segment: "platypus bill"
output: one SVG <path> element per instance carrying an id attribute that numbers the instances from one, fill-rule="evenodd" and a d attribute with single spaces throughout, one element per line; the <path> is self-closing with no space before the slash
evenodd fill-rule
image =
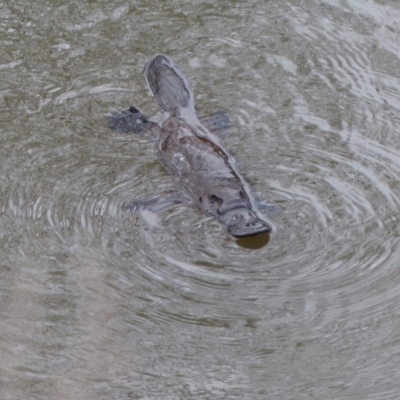
<path id="1" fill-rule="evenodd" d="M 155 55 L 144 68 L 144 76 L 150 90 L 163 112 L 162 118 L 157 123 L 148 119 L 134 107 L 112 116 L 109 122 L 111 128 L 121 132 L 148 133 L 157 138 L 158 159 L 167 171 L 174 177 L 182 191 L 182 197 L 175 193 L 159 197 L 147 203 L 154 210 L 166 208 L 174 204 L 185 202 L 193 204 L 205 214 L 213 217 L 225 226 L 232 236 L 239 238 L 269 233 L 272 229 L 270 224 L 260 218 L 247 184 L 237 169 L 235 160 L 221 144 L 219 138 L 208 129 L 198 118 L 195 108 L 193 95 L 185 78 L 166 55 Z M 209 119 L 206 125 L 219 129 L 224 122 L 217 122 L 224 116 L 216 112 L 216 119 Z"/>

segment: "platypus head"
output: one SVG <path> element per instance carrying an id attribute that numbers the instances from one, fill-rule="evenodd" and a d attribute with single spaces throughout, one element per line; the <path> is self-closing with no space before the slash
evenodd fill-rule
<path id="1" fill-rule="evenodd" d="M 223 198 L 213 194 L 208 196 L 207 201 L 214 206 L 217 218 L 227 229 L 230 234 L 235 237 L 240 238 L 262 234 L 266 234 L 271 232 L 272 228 L 270 224 L 260 219 L 252 209 L 249 201 L 243 196 Z"/>

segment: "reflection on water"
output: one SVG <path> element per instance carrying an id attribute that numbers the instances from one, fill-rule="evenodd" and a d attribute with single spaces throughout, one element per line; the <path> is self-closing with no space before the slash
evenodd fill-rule
<path id="1" fill-rule="evenodd" d="M 259 249 L 267 245 L 270 239 L 270 235 L 269 235 L 261 234 L 263 235 L 258 235 L 251 237 L 247 237 L 236 240 L 236 243 L 240 246 L 244 248 L 251 249 Z"/>
<path id="2" fill-rule="evenodd" d="M 400 5 L 387 1 L 328 0 L 304 2 L 168 2 L 152 8 L 145 1 L 112 2 L 0 2 L 0 118 L 0 243 L 2 251 L 0 266 L 0 399 L 155 399 L 196 398 L 265 399 L 397 399 L 399 390 L 399 267 L 400 144 L 398 136 L 400 121 L 399 31 Z M 156 214 L 124 211 L 123 204 L 173 189 L 172 181 L 158 164 L 153 144 L 143 138 L 109 132 L 106 115 L 134 104 L 150 115 L 157 113 L 157 106 L 148 96 L 140 71 L 152 55 L 162 52 L 170 55 L 190 81 L 201 116 L 221 109 L 228 113 L 233 126 L 221 138 L 237 160 L 257 196 L 283 211 L 273 219 L 273 235 L 234 241 L 218 223 L 188 207 L 178 207 Z"/>

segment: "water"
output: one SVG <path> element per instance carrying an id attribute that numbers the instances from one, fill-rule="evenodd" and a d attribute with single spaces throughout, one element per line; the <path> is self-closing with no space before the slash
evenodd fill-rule
<path id="1" fill-rule="evenodd" d="M 10 399 L 397 399 L 400 388 L 400 269 L 400 213 L 400 112 L 399 34 L 400 4 L 387 0 L 257 1 L 181 2 L 111 1 L 83 2 L 28 2 L 20 0 L 0 3 L 0 191 L 0 399 Z M 122 204 L 173 189 L 172 182 L 156 161 L 154 145 L 143 138 L 116 134 L 108 130 L 106 115 L 134 104 L 151 116 L 158 108 L 149 97 L 140 71 L 155 53 L 167 53 L 186 76 L 193 90 L 200 116 L 223 110 L 229 114 L 233 125 L 222 137 L 256 194 L 282 209 L 281 215 L 271 219 L 275 229 L 268 243 L 239 244 L 216 222 L 185 206 L 158 214 L 123 212 Z"/>

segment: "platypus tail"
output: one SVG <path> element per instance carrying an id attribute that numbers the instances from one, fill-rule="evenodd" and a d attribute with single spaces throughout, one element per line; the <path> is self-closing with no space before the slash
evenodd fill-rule
<path id="1" fill-rule="evenodd" d="M 179 113 L 180 110 L 185 109 L 191 109 L 194 113 L 194 102 L 193 95 L 185 78 L 168 57 L 164 55 L 156 55 L 147 63 L 143 71 L 146 81 L 151 92 L 157 101 L 162 110 L 172 113 Z"/>

